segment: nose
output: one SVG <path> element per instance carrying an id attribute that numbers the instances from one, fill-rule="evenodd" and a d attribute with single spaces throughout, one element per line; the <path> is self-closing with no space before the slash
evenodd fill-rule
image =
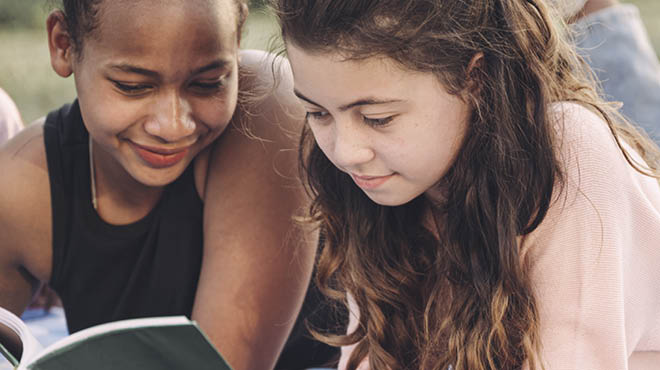
<path id="1" fill-rule="evenodd" d="M 157 98 L 153 105 L 153 113 L 145 124 L 144 128 L 147 133 L 159 139 L 164 142 L 176 142 L 185 138 L 194 133 L 196 125 L 192 117 L 192 109 L 190 103 L 176 91 L 163 91 Z"/>
<path id="2" fill-rule="evenodd" d="M 365 132 L 359 125 L 351 122 L 339 122 L 338 120 L 334 130 L 334 138 L 333 157 L 335 164 L 341 167 L 349 169 L 358 167 L 362 164 L 367 163 L 375 157 L 375 153 L 371 145 L 371 141 L 369 138 L 369 133 Z"/>

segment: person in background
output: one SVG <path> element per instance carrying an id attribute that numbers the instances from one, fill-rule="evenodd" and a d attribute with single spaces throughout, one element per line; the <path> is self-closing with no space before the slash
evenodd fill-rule
<path id="1" fill-rule="evenodd" d="M 128 318 L 185 315 L 197 322 L 234 369 L 273 369 L 300 308 L 312 270 L 316 246 L 292 219 L 307 201 L 296 177 L 296 134 L 301 123 L 290 114 L 301 109 L 292 94 L 289 65 L 263 52 L 239 50 L 241 29 L 248 12 L 245 0 L 62 0 L 60 8 L 50 13 L 46 23 L 51 66 L 60 77 L 74 76 L 77 99 L 33 123 L 0 148 L 0 305 L 20 316 L 41 284 L 46 282 L 61 298 L 70 333 L 92 326 Z M 295 348 L 280 357 L 297 356 Z M 297 363 L 298 368 L 314 365 Z"/>
<path id="2" fill-rule="evenodd" d="M 316 332 L 326 342 L 343 348 L 339 369 L 407 370 L 566 369 L 651 370 L 660 365 L 660 196 L 658 148 L 599 96 L 570 40 L 564 37 L 568 32 L 545 0 L 486 0 L 464 1 L 424 0 L 274 0 L 293 74 L 295 93 L 307 112 L 300 154 L 305 183 L 314 199 L 308 214 L 310 223 L 323 231 L 324 243 L 317 267 L 318 287 L 351 310 L 348 332 Z"/>
<path id="3" fill-rule="evenodd" d="M 553 0 L 560 8 L 564 17 L 571 23 L 574 33 L 574 40 L 579 52 L 594 71 L 602 87 L 602 91 L 606 100 L 622 102 L 621 112 L 635 124 L 643 128 L 656 143 L 660 145 L 660 63 L 656 52 L 650 42 L 647 31 L 640 17 L 639 10 L 634 4 L 622 3 L 618 0 Z"/>
<path id="4" fill-rule="evenodd" d="M 15 104 L 9 95 L 0 87 L 0 144 L 2 144 L 17 133 L 23 128 L 23 123 L 19 112 Z"/>

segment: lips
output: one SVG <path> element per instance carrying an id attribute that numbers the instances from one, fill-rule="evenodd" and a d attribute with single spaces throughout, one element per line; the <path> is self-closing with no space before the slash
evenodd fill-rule
<path id="1" fill-rule="evenodd" d="M 137 154 L 149 165 L 156 168 L 163 168 L 170 167 L 178 163 L 185 158 L 189 150 L 189 147 L 170 149 L 155 147 L 140 145 L 135 143 L 131 143 Z"/>
<path id="2" fill-rule="evenodd" d="M 360 188 L 367 190 L 372 190 L 378 188 L 394 176 L 394 174 L 383 176 L 363 176 L 352 174 L 351 175 L 354 181 Z"/>

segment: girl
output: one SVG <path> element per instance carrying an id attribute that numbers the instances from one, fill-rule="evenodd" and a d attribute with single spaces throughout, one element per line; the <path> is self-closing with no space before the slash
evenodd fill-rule
<path id="1" fill-rule="evenodd" d="M 260 53 L 239 51 L 239 35 L 248 10 L 242 0 L 76 0 L 64 0 L 62 10 L 56 10 L 46 20 L 52 68 L 62 77 L 74 75 L 78 99 L 26 129 L 0 150 L 0 305 L 20 314 L 40 282 L 48 282 L 62 299 L 70 331 L 124 318 L 185 314 L 196 320 L 235 369 L 272 369 L 301 304 L 313 261 L 314 246 L 302 246 L 289 220 L 303 198 L 292 184 L 296 160 L 290 135 L 283 131 L 296 129 L 296 123 L 284 112 L 295 108 L 285 77 L 278 90 L 260 102 L 241 102 L 239 96 L 256 95 L 271 85 L 271 63 Z M 250 128 L 251 138 L 241 127 Z"/>
<path id="2" fill-rule="evenodd" d="M 351 313 L 347 335 L 321 334 L 328 343 L 344 346 L 339 368 L 404 369 L 653 369 L 660 363 L 660 268 L 660 186 L 652 174 L 658 166 L 657 148 L 625 123 L 610 107 L 599 100 L 563 34 L 559 19 L 541 0 L 481 0 L 477 1 L 419 0 L 279 0 L 275 2 L 294 76 L 295 92 L 307 111 L 300 155 L 307 186 L 314 198 L 309 215 L 325 234 L 325 245 L 318 264 L 318 283 L 332 297 L 347 302 Z"/>

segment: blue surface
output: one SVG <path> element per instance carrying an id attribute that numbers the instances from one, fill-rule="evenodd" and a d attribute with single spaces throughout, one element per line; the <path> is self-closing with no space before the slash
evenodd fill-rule
<path id="1" fill-rule="evenodd" d="M 46 312 L 42 309 L 29 309 L 25 311 L 21 317 L 25 322 L 32 333 L 43 346 L 45 347 L 68 335 L 64 311 L 61 307 L 55 307 Z"/>

